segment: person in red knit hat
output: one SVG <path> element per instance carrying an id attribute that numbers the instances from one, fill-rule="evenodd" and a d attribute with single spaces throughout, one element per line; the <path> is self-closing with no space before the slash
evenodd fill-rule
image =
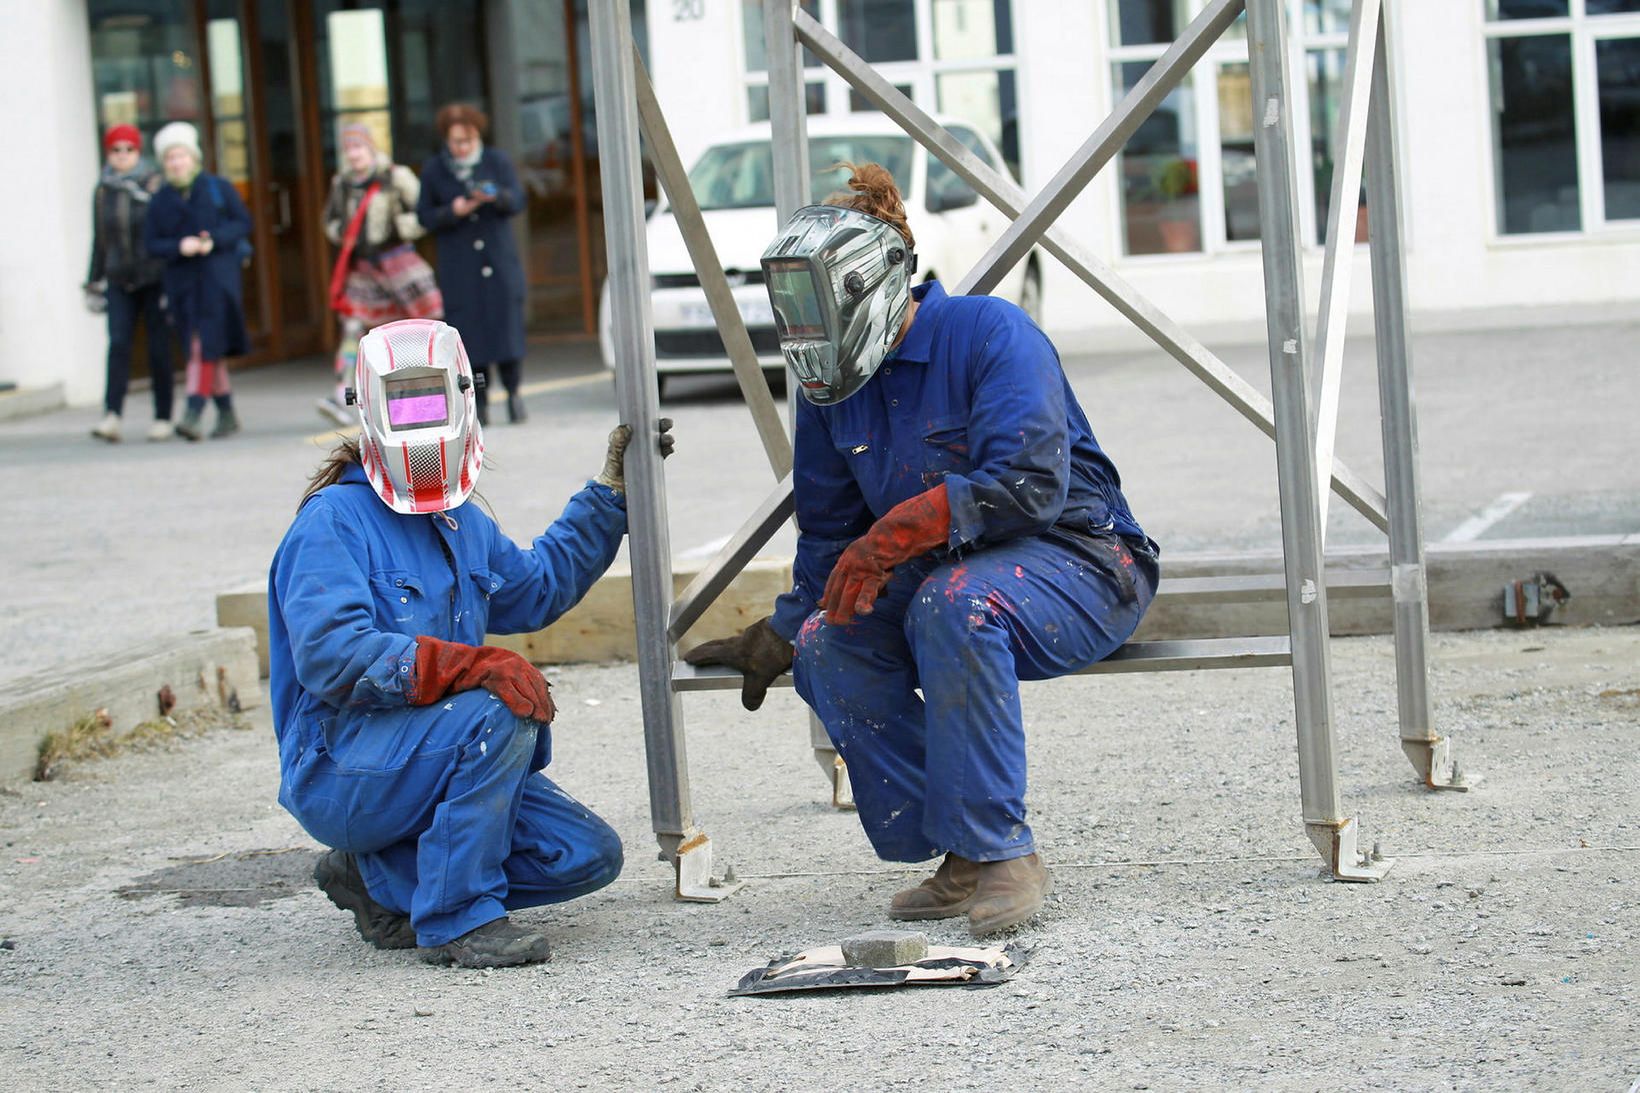
<path id="1" fill-rule="evenodd" d="M 165 263 L 149 255 L 142 240 L 149 205 L 162 180 L 155 166 L 141 156 L 142 135 L 133 124 L 111 125 L 102 138 L 105 162 L 93 199 L 93 242 L 84 290 L 86 306 L 94 313 L 106 313 L 109 337 L 104 416 L 91 435 L 109 443 L 121 440 L 121 418 L 130 375 L 131 357 L 139 317 L 146 330 L 155 420 L 148 433 L 148 440 L 164 440 L 172 437 L 172 358 L 168 328 L 163 314 L 160 282 Z"/>

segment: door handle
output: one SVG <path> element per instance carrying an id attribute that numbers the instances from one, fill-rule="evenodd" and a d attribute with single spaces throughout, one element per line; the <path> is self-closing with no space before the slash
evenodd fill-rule
<path id="1" fill-rule="evenodd" d="M 282 235 L 289 231 L 292 226 L 292 215 L 290 194 L 289 189 L 278 183 L 268 183 L 274 199 L 277 217 L 272 229 L 273 234 Z"/>

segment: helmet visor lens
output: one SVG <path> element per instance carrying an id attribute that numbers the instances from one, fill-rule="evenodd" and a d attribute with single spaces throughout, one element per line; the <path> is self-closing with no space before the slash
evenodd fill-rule
<path id="1" fill-rule="evenodd" d="M 409 376 L 388 378 L 383 383 L 386 400 L 389 427 L 396 429 L 412 429 L 447 425 L 449 421 L 449 403 L 446 389 L 442 376 Z"/>
<path id="2" fill-rule="evenodd" d="M 787 339 L 823 339 L 826 335 L 820 297 L 812 270 L 807 260 L 783 260 L 765 261 L 765 278 L 779 335 Z"/>

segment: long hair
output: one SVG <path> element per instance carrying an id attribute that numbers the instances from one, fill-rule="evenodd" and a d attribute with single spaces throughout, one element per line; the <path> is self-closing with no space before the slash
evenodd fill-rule
<path id="1" fill-rule="evenodd" d="M 915 249 L 914 237 L 909 225 L 903 198 L 891 174 L 877 163 L 855 164 L 845 161 L 833 165 L 829 170 L 846 170 L 851 173 L 847 183 L 849 192 L 838 192 L 827 198 L 825 204 L 851 208 L 864 212 L 887 222 L 897 229 L 911 249 Z"/>
<path id="2" fill-rule="evenodd" d="M 361 462 L 360 443 L 355 439 L 343 439 L 331 452 L 313 474 L 298 504 L 298 510 L 319 490 L 339 482 L 346 469 Z"/>

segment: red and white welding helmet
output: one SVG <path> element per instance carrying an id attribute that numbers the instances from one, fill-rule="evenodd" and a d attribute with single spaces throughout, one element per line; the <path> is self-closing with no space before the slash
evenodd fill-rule
<path id="1" fill-rule="evenodd" d="M 381 325 L 360 338 L 354 394 L 363 421 L 360 442 L 362 467 L 378 496 L 395 511 L 407 514 L 440 512 L 463 504 L 473 490 L 483 462 L 483 439 L 475 408 L 473 371 L 457 330 L 440 320 L 410 319 Z"/>

